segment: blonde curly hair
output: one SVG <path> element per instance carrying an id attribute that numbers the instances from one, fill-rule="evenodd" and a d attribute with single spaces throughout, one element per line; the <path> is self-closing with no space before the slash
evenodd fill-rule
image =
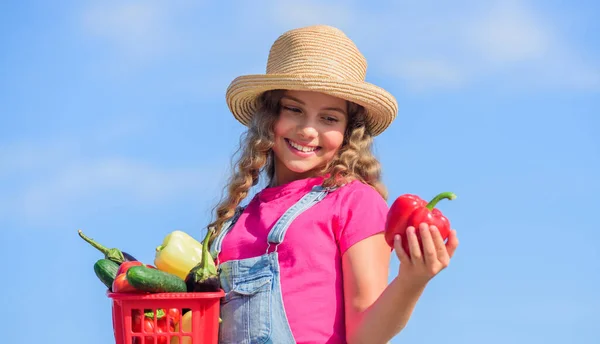
<path id="1" fill-rule="evenodd" d="M 206 227 L 212 233 L 209 242 L 213 241 L 220 231 L 224 223 L 234 216 L 236 208 L 248 195 L 252 187 L 258 184 L 261 172 L 265 174 L 269 185 L 275 174 L 272 147 L 274 143 L 273 127 L 279 115 L 280 109 L 280 101 L 286 90 L 267 91 L 261 96 L 258 109 L 247 131 L 241 140 L 237 154 L 241 151 L 241 155 L 234 165 L 234 169 L 226 188 L 227 193 L 217 205 L 214 210 L 216 219 Z M 330 174 L 323 182 L 324 187 L 339 186 L 353 180 L 358 180 L 371 186 L 386 200 L 388 196 L 386 188 L 381 180 L 381 167 L 379 162 L 372 153 L 373 136 L 369 133 L 366 125 L 364 108 L 352 102 L 348 102 L 348 122 L 342 145 L 333 159 L 319 171 L 315 171 L 317 175 Z"/>

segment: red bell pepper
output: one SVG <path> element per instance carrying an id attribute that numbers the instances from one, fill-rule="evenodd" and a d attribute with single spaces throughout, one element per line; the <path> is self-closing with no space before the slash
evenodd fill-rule
<path id="1" fill-rule="evenodd" d="M 127 279 L 126 274 L 129 268 L 133 266 L 143 266 L 144 264 L 138 261 L 128 261 L 130 262 L 125 262 L 120 265 L 117 271 L 117 277 L 113 280 L 112 291 L 116 293 L 125 293 L 140 292 L 142 291 L 137 291 L 134 287 L 130 285 Z M 146 266 L 154 268 L 154 267 L 150 265 L 146 265 Z"/>
<path id="2" fill-rule="evenodd" d="M 154 320 L 154 316 L 153 312 L 142 313 L 138 311 L 134 313 L 132 321 L 132 331 L 135 333 L 157 334 L 163 332 L 163 329 L 158 325 L 155 329 Z M 143 342 L 147 344 L 167 344 L 168 342 L 167 337 L 159 337 L 145 336 Z M 140 337 L 133 337 L 133 344 L 138 344 L 142 342 Z M 159 312 L 161 311 L 157 312 L 157 316 L 161 313 Z M 158 324 L 158 318 L 157 320 L 157 326 Z"/>
<path id="3" fill-rule="evenodd" d="M 173 308 L 167 310 L 161 309 L 157 310 L 156 315 L 157 318 L 155 327 L 154 320 L 154 311 L 147 311 L 143 314 L 137 310 L 133 312 L 132 327 L 132 331 L 136 333 L 157 334 L 156 339 L 151 336 L 145 336 L 144 343 L 168 344 L 168 337 L 159 335 L 163 333 L 167 334 L 170 332 L 174 332 L 177 325 L 180 319 L 180 314 L 179 309 Z M 139 344 L 141 338 L 135 336 L 133 342 L 135 344 Z"/>
<path id="4" fill-rule="evenodd" d="M 165 317 L 158 320 L 161 321 L 166 322 L 168 318 L 169 322 L 169 327 L 173 332 L 174 330 L 176 325 L 179 323 L 181 316 L 180 310 L 177 308 L 171 308 L 167 310 L 167 313 Z"/>
<path id="5" fill-rule="evenodd" d="M 126 274 L 119 274 L 121 275 L 117 275 L 117 276 L 113 282 L 112 287 L 112 291 L 115 293 L 130 293 L 137 292 L 137 291 L 134 287 L 130 285 L 127 279 Z"/>
<path id="6" fill-rule="evenodd" d="M 130 262 L 125 262 L 120 265 L 117 271 L 117 276 L 118 276 L 127 272 L 128 269 L 133 266 L 142 266 L 143 264 L 142 262 L 138 261 L 132 261 Z"/>
<path id="7" fill-rule="evenodd" d="M 406 253 L 410 255 L 408 241 L 405 235 L 406 230 L 409 226 L 413 226 L 416 230 L 417 237 L 421 245 L 421 238 L 418 229 L 420 224 L 424 222 L 431 226 L 436 226 L 444 240 L 448 238 L 450 231 L 450 224 L 448 219 L 435 207 L 440 200 L 445 199 L 452 200 L 456 198 L 456 194 L 449 192 L 444 192 L 439 194 L 428 203 L 416 195 L 408 194 L 403 195 L 397 198 L 390 208 L 387 217 L 385 232 L 385 239 L 389 246 L 393 248 L 394 242 L 394 236 L 399 233 L 402 238 L 402 245 Z"/>

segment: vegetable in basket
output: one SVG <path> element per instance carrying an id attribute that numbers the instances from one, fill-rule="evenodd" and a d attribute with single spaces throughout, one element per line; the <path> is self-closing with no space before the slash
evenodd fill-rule
<path id="1" fill-rule="evenodd" d="M 191 269 L 201 261 L 202 257 L 202 252 L 203 246 L 191 236 L 182 231 L 176 230 L 166 236 L 163 240 L 162 244 L 156 248 L 155 258 L 154 263 L 158 269 L 175 275 L 183 279 L 185 279 Z"/>
<path id="2" fill-rule="evenodd" d="M 180 327 L 182 328 L 181 333 L 192 333 L 192 312 L 190 311 L 184 314 L 181 318 L 181 322 L 177 323 L 174 329 L 174 332 L 180 332 Z M 170 344 L 192 344 L 192 339 L 188 336 L 182 334 L 181 341 L 178 337 L 174 336 L 171 339 Z M 219 324 L 223 321 L 219 318 Z"/>
<path id="3" fill-rule="evenodd" d="M 129 281 L 127 277 L 127 273 L 130 268 L 138 266 L 143 266 L 143 263 L 136 261 L 131 262 L 125 262 L 119 266 L 116 277 L 113 282 L 112 287 L 112 291 L 116 293 L 143 293 L 143 291 L 137 289 L 129 283 Z"/>
<path id="4" fill-rule="evenodd" d="M 182 328 L 181 332 L 188 333 L 192 332 L 192 311 L 186 313 L 181 317 L 181 321 L 175 326 L 174 332 L 180 332 L 180 326 Z M 188 336 L 181 335 L 181 342 L 179 338 L 175 336 L 170 339 L 170 344 L 191 344 L 192 342 L 191 338 Z"/>
<path id="5" fill-rule="evenodd" d="M 112 285 L 114 280 L 117 276 L 117 273 L 119 268 L 118 264 L 110 260 L 104 258 L 98 260 L 94 265 L 94 271 L 96 275 L 105 286 L 110 290 L 112 290 Z"/>
<path id="6" fill-rule="evenodd" d="M 104 246 L 97 243 L 97 242 L 83 234 L 82 230 L 78 230 L 78 233 L 81 238 L 100 251 L 104 254 L 106 259 L 110 260 L 118 264 L 129 261 L 138 261 L 134 257 L 127 253 L 116 248 L 107 248 Z"/>
<path id="7" fill-rule="evenodd" d="M 158 334 L 165 333 L 165 336 L 157 336 L 156 342 L 152 336 L 145 336 L 145 343 L 169 344 L 168 335 L 168 331 L 173 332 L 178 325 L 180 318 L 180 311 L 176 308 L 171 308 L 166 311 L 163 309 L 158 309 L 156 312 L 157 321 L 155 327 L 154 322 L 154 317 L 155 313 L 151 310 L 146 310 L 143 314 L 138 310 L 133 310 L 132 331 L 135 333 L 145 333 L 150 334 L 154 333 Z M 133 344 L 141 344 L 141 338 L 137 337 L 133 337 Z"/>
<path id="8" fill-rule="evenodd" d="M 127 280 L 131 286 L 137 290 L 147 292 L 154 293 L 177 292 L 186 292 L 187 289 L 185 281 L 179 277 L 170 273 L 149 267 L 143 266 L 133 266 L 127 270 L 126 275 Z"/>
<path id="9" fill-rule="evenodd" d="M 202 258 L 200 262 L 190 270 L 185 279 L 188 292 L 212 292 L 220 290 L 220 282 L 215 263 L 209 251 L 208 246 L 209 239 L 212 231 L 208 230 L 202 244 Z"/>

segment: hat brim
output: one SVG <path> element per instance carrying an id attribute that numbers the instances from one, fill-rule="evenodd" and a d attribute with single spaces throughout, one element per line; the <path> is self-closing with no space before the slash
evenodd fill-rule
<path id="1" fill-rule="evenodd" d="M 233 80 L 226 92 L 226 100 L 230 110 L 238 121 L 247 126 L 256 110 L 258 97 L 266 91 L 279 89 L 320 92 L 356 103 L 364 107 L 367 111 L 366 115 L 370 133 L 375 137 L 383 132 L 397 116 L 397 101 L 390 93 L 379 87 L 367 82 L 356 82 L 332 79 L 327 77 L 269 74 L 239 76 Z"/>

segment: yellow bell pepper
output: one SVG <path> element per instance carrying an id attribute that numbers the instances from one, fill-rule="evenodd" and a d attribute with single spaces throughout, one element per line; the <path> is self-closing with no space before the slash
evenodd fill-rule
<path id="1" fill-rule="evenodd" d="M 175 332 L 180 332 L 180 325 L 182 328 L 182 332 L 188 332 L 188 333 L 192 331 L 192 323 L 191 321 L 192 313 L 193 312 L 189 311 L 182 317 L 180 322 L 175 326 Z M 192 342 L 191 337 L 182 335 L 181 340 L 181 344 L 191 344 Z M 171 337 L 170 344 L 180 344 L 179 338 L 174 336 L 175 337 Z"/>
<path id="2" fill-rule="evenodd" d="M 182 327 L 182 332 L 187 332 L 188 333 L 192 332 L 192 313 L 193 312 L 189 311 L 182 317 L 180 322 L 177 323 L 175 327 L 174 332 L 178 332 L 181 325 Z M 181 344 L 191 344 L 192 342 L 190 337 L 182 335 Z M 179 337 L 171 337 L 170 344 L 180 344 Z M 219 317 L 219 324 L 222 323 L 222 319 Z"/>
<path id="3" fill-rule="evenodd" d="M 154 264 L 158 269 L 175 275 L 185 280 L 191 269 L 201 262 L 202 256 L 202 244 L 186 233 L 182 231 L 176 230 L 166 236 L 161 245 L 156 248 Z"/>

